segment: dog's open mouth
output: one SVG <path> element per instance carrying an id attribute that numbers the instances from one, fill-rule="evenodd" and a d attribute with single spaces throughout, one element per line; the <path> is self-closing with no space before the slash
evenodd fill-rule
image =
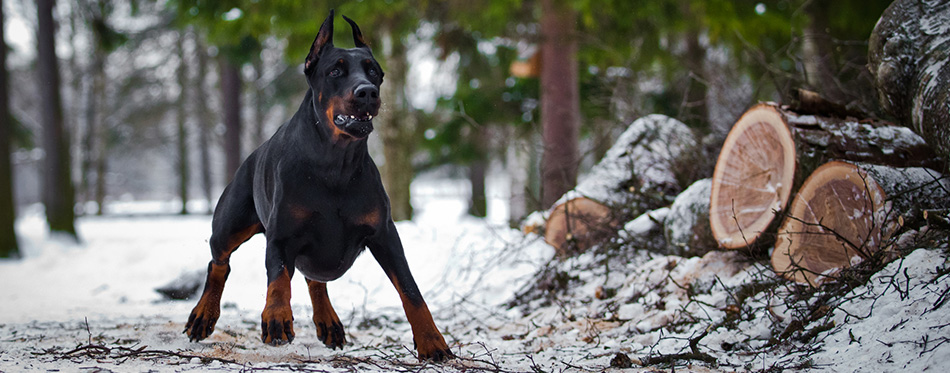
<path id="1" fill-rule="evenodd" d="M 345 115 L 341 114 L 337 115 L 334 120 L 337 125 L 343 126 L 349 124 L 346 122 L 365 122 L 370 121 L 375 117 L 368 113 L 364 113 L 357 115 Z"/>
<path id="2" fill-rule="evenodd" d="M 334 122 L 339 128 L 343 129 L 346 133 L 359 138 L 366 137 L 373 129 L 372 121 L 375 116 L 367 112 L 358 114 L 352 115 L 337 114 L 334 118 Z"/>

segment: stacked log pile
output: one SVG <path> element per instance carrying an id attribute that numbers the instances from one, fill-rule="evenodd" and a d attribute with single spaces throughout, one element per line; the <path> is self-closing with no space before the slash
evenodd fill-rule
<path id="1" fill-rule="evenodd" d="M 950 228 L 950 183 L 945 175 L 950 154 L 950 56 L 950 3 L 943 1 L 897 0 L 888 8 L 876 26 L 869 44 L 869 66 L 883 109 L 897 120 L 895 125 L 822 99 L 815 92 L 799 91 L 796 108 L 765 102 L 750 108 L 734 125 L 723 145 L 711 180 L 701 181 L 678 197 L 662 225 L 671 255 L 701 255 L 708 248 L 759 251 L 770 249 L 773 269 L 786 278 L 815 286 L 845 268 L 893 248 L 900 233 L 926 231 L 929 227 Z M 609 197 L 624 189 L 657 191 L 667 199 L 680 191 L 669 166 L 695 146 L 681 122 L 653 115 L 632 126 L 587 180 L 576 191 L 597 201 L 617 202 Z M 601 225 L 613 229 L 619 221 L 608 219 L 607 207 L 590 200 L 577 200 L 573 208 L 566 197 L 549 214 L 547 241 L 561 248 L 578 236 L 572 231 Z M 571 224 L 571 210 L 587 217 L 585 224 Z M 584 251 L 576 250 L 559 249 L 561 256 Z M 645 204 L 648 210 L 666 205 L 662 204 Z M 631 170 L 629 177 L 615 169 Z M 697 195 L 709 197 L 697 204 Z"/>
<path id="2" fill-rule="evenodd" d="M 727 249 L 775 247 L 772 253 L 772 268 L 789 279 L 815 285 L 835 272 L 869 257 L 882 248 L 895 232 L 899 221 L 905 216 L 918 216 L 922 213 L 917 206 L 944 206 L 948 201 L 948 184 L 938 171 L 946 169 L 941 159 L 924 140 L 906 128 L 878 121 L 811 114 L 804 115 L 777 104 L 765 103 L 753 107 L 742 116 L 728 136 L 716 165 L 710 200 L 710 228 L 720 247 Z"/>

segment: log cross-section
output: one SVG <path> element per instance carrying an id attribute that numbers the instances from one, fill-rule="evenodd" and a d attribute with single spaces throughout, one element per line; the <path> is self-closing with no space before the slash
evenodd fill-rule
<path id="1" fill-rule="evenodd" d="M 778 230 L 778 237 L 771 258 L 773 269 L 788 279 L 814 286 L 834 277 L 839 270 L 863 261 L 884 248 L 898 227 L 902 217 L 922 216 L 921 206 L 943 207 L 950 202 L 947 181 L 937 172 L 926 168 L 916 167 L 903 168 L 838 161 L 832 161 L 821 166 L 810 175 L 791 202 L 785 218 Z"/>
<path id="2" fill-rule="evenodd" d="M 774 212 L 783 210 L 790 196 L 795 174 L 795 146 L 791 132 L 778 111 L 773 105 L 760 104 L 747 111 L 734 126 L 725 141 L 714 171 L 710 205 L 710 223 L 713 234 L 720 247 L 734 249 L 752 245 L 767 230 L 774 220 Z"/>
<path id="3" fill-rule="evenodd" d="M 778 273 L 791 280 L 816 285 L 834 271 L 860 261 L 877 251 L 881 245 L 884 204 L 884 192 L 878 183 L 868 176 L 866 172 L 849 163 L 835 161 L 827 163 L 818 169 L 807 179 L 802 188 L 792 201 L 787 217 L 779 230 L 779 236 L 771 259 L 773 268 Z"/>

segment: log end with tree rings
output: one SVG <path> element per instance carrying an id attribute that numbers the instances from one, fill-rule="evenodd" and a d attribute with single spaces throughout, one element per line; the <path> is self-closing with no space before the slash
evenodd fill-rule
<path id="1" fill-rule="evenodd" d="M 581 253 L 602 242 L 615 233 L 617 224 L 612 215 L 610 208 L 596 201 L 583 197 L 577 197 L 569 200 L 553 208 L 545 224 L 544 238 L 546 242 L 554 247 L 558 256 L 563 258 Z"/>
<path id="2" fill-rule="evenodd" d="M 798 193 L 791 201 L 787 214 L 778 231 L 778 236 L 771 260 L 774 270 L 788 279 L 814 286 L 834 277 L 839 270 L 861 262 L 880 249 L 889 230 L 885 191 L 869 173 L 857 165 L 841 161 L 834 161 L 822 165 L 806 179 Z"/>
<path id="3" fill-rule="evenodd" d="M 737 249 L 759 244 L 768 244 L 766 233 L 776 220 L 776 212 L 783 210 L 790 196 L 796 172 L 796 149 L 792 134 L 784 119 L 775 106 L 770 104 L 759 104 L 746 112 L 733 127 L 725 141 L 717 162 L 713 177 L 710 205 L 710 223 L 713 236 L 721 248 Z"/>

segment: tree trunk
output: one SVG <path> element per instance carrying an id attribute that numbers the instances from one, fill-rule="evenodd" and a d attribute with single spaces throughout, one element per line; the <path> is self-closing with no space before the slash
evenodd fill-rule
<path id="1" fill-rule="evenodd" d="M 107 187 L 107 183 L 106 176 L 108 168 L 108 155 L 109 149 L 107 124 L 103 121 L 101 124 L 101 128 L 97 131 L 98 135 L 97 144 L 97 156 L 95 160 L 96 172 L 95 195 L 94 195 L 97 207 L 96 215 L 100 216 L 104 214 L 105 202 Z"/>
<path id="2" fill-rule="evenodd" d="M 413 212 L 410 189 L 414 174 L 412 162 L 417 134 L 417 123 L 410 110 L 405 93 L 406 77 L 408 69 L 406 49 L 403 42 L 391 36 L 386 36 L 391 39 L 391 50 L 386 57 L 386 82 L 381 86 L 382 92 L 383 108 L 376 120 L 382 143 L 385 161 L 382 168 L 383 183 L 391 202 L 392 216 L 393 220 L 408 220 L 412 218 Z"/>
<path id="3" fill-rule="evenodd" d="M 223 111 L 225 130 L 225 137 L 224 146 L 226 162 L 226 183 L 230 182 L 242 162 L 241 143 L 241 130 L 242 126 L 241 113 L 241 98 L 242 84 L 239 67 L 225 57 L 221 56 L 219 61 L 220 83 L 222 94 Z"/>
<path id="4" fill-rule="evenodd" d="M 484 126 L 477 126 L 473 128 L 474 142 L 476 157 L 469 166 L 469 177 L 471 189 L 471 195 L 468 213 L 473 216 L 478 217 L 487 217 L 486 176 L 489 165 L 488 153 L 489 143 L 489 130 Z"/>
<path id="5" fill-rule="evenodd" d="M 839 161 L 833 161 L 821 166 L 809 176 L 790 205 L 787 215 L 778 231 L 779 236 L 771 259 L 774 270 L 791 280 L 816 286 L 826 280 L 834 278 L 837 271 L 867 259 L 880 250 L 887 249 L 902 217 L 922 216 L 924 207 L 946 208 L 950 202 L 950 184 L 943 180 L 938 172 L 925 168 L 897 168 Z"/>
<path id="6" fill-rule="evenodd" d="M 45 153 L 45 169 L 43 170 L 45 211 L 50 232 L 66 233 L 76 239 L 74 203 L 75 197 L 70 168 L 68 140 L 64 127 L 58 63 L 55 51 L 55 26 L 53 15 L 54 0 L 37 0 L 38 19 L 37 42 L 38 43 L 37 66 L 39 82 L 41 121 L 43 128 L 43 146 Z"/>
<path id="7" fill-rule="evenodd" d="M 179 59 L 179 65 L 177 71 L 177 79 L 179 86 L 179 96 L 176 103 L 176 109 L 178 137 L 177 141 L 178 149 L 177 165 L 179 178 L 178 192 L 182 203 L 180 211 L 181 216 L 188 214 L 187 203 L 189 199 L 188 193 L 188 189 L 190 177 L 189 158 L 187 142 L 188 132 L 186 127 L 187 117 L 186 105 L 188 101 L 187 94 L 188 90 L 187 83 L 187 71 L 186 56 L 183 43 L 186 36 L 185 32 L 180 32 L 177 44 Z"/>
<path id="8" fill-rule="evenodd" d="M 213 212 L 213 203 L 214 197 L 212 194 L 213 183 L 209 148 L 213 146 L 210 136 L 210 131 L 215 122 L 210 111 L 206 100 L 195 100 L 199 135 L 199 144 L 198 148 L 199 152 L 201 176 L 201 186 L 203 194 L 207 202 L 207 211 L 209 214 Z M 198 61 L 198 70 L 196 76 L 196 82 L 194 82 L 196 97 L 208 97 L 208 93 L 205 88 L 205 78 L 207 73 L 208 61 L 208 57 L 204 46 L 196 32 L 195 37 L 196 52 Z"/>
<path id="9" fill-rule="evenodd" d="M 897 0 L 887 8 L 872 32 L 869 42 L 869 66 L 881 105 L 902 124 L 911 128 L 928 142 L 945 159 L 950 157 L 950 64 L 946 63 L 950 50 L 950 27 L 946 27 L 946 21 L 950 15 L 950 2 L 939 1 Z"/>
<path id="10" fill-rule="evenodd" d="M 105 178 L 98 175 L 100 165 L 104 162 L 106 144 L 105 139 L 106 126 L 104 119 L 105 83 L 104 68 L 106 53 L 100 40 L 94 40 L 93 45 L 93 57 L 88 74 L 90 85 L 86 99 L 85 115 L 86 126 L 82 141 L 83 145 L 82 159 L 80 163 L 80 193 L 85 201 L 97 201 L 95 214 L 101 215 L 104 209 L 103 202 L 99 197 L 99 189 L 104 190 L 104 186 L 98 185 L 104 182 Z M 96 179 L 90 180 L 94 174 Z"/>
<path id="11" fill-rule="evenodd" d="M 839 86 L 839 80 L 837 76 L 838 67 L 836 63 L 832 36 L 829 34 L 828 9 L 830 2 L 822 1 L 808 1 L 804 8 L 809 20 L 803 34 L 802 47 L 803 60 L 808 85 L 815 88 L 818 92 L 836 102 L 847 102 L 847 98 Z"/>
<path id="12" fill-rule="evenodd" d="M 6 258 L 18 256 L 19 252 L 18 243 L 15 231 L 15 207 L 13 195 L 13 181 L 11 157 L 12 133 L 12 118 L 9 105 L 8 76 L 6 66 L 6 48 L 4 28 L 3 2 L 0 0 L 0 258 Z"/>
<path id="13" fill-rule="evenodd" d="M 708 82 L 706 78 L 706 50 L 699 41 L 702 30 L 699 22 L 689 22 L 685 31 L 685 43 L 686 47 L 685 64 L 689 71 L 685 101 L 679 119 L 695 128 L 709 128 L 709 118 L 707 106 Z M 689 19 L 700 19 L 701 15 L 696 13 L 691 5 L 692 0 L 682 1 L 685 16 Z"/>
<path id="14" fill-rule="evenodd" d="M 251 91 L 252 109 L 251 107 L 252 116 L 251 120 L 252 124 L 252 149 L 257 148 L 266 140 L 264 134 L 264 90 L 261 86 L 261 81 L 263 74 L 263 62 L 259 53 L 255 53 L 251 60 L 254 74 L 253 81 L 250 83 L 252 87 Z"/>
<path id="15" fill-rule="evenodd" d="M 580 100 L 578 76 L 577 42 L 575 32 L 575 13 L 564 0 L 541 0 L 541 45 L 542 61 L 540 85 L 541 85 L 541 116 L 544 150 L 541 169 L 542 185 L 542 208 L 548 208 L 576 185 L 579 162 L 579 152 Z"/>
<path id="16" fill-rule="evenodd" d="M 939 168 L 941 162 L 923 140 L 905 128 L 887 125 L 881 122 L 859 121 L 853 118 L 845 119 L 815 115 L 800 115 L 778 105 L 766 103 L 757 105 L 747 111 L 734 126 L 725 141 L 714 170 L 710 207 L 710 223 L 713 235 L 721 247 L 729 249 L 771 245 L 777 225 L 776 212 L 784 210 L 791 195 L 808 175 L 820 165 L 830 160 L 837 159 L 893 165 L 901 167 L 921 166 Z"/>
<path id="17" fill-rule="evenodd" d="M 469 177 L 471 189 L 471 197 L 468 214 L 477 217 L 487 217 L 486 174 L 488 166 L 488 160 L 480 159 L 472 162 L 469 166 Z"/>
<path id="18" fill-rule="evenodd" d="M 514 135 L 516 130 L 512 128 L 503 128 L 505 135 L 505 141 L 504 145 L 505 153 L 505 160 L 504 167 L 508 170 L 509 182 L 509 189 L 508 208 L 509 212 L 508 221 L 511 226 L 516 227 L 527 214 L 530 191 L 528 177 L 535 174 L 531 172 L 532 167 L 530 163 L 530 147 L 523 147 L 524 141 L 517 139 Z"/>

